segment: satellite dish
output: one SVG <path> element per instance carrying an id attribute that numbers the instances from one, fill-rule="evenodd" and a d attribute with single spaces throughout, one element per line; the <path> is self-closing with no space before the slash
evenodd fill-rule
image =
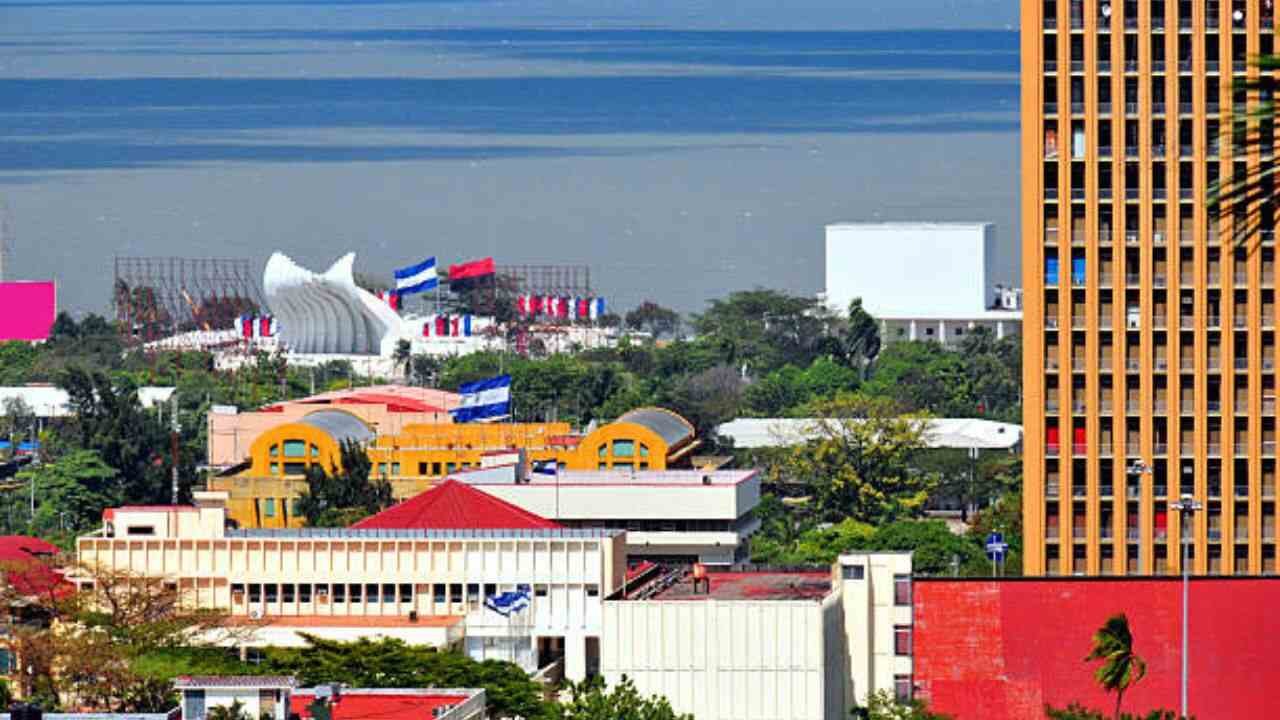
<path id="1" fill-rule="evenodd" d="M 1101 7 L 1101 13 L 1104 18 L 1109 18 L 1112 12 L 1111 7 L 1109 3 L 1104 3 Z"/>

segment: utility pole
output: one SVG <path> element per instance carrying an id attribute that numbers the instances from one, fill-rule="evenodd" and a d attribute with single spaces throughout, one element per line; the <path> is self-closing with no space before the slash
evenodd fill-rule
<path id="1" fill-rule="evenodd" d="M 178 504 L 179 496 L 179 441 L 180 423 L 178 413 L 177 395 L 175 391 L 171 397 L 171 447 L 172 457 L 171 480 L 171 501 L 174 505 Z"/>

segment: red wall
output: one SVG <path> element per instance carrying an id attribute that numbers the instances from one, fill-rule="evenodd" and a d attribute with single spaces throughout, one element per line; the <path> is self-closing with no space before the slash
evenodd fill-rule
<path id="1" fill-rule="evenodd" d="M 1101 692 L 1091 676 L 1098 663 L 1085 664 L 1093 633 L 1111 614 L 1126 612 L 1135 637 L 1135 649 L 1148 663 L 1147 677 L 1125 694 L 1124 709 L 1143 712 L 1160 706 L 1177 711 L 1179 703 L 1181 583 L 1179 578 L 1130 580 L 1034 580 L 976 581 L 916 579 L 914 590 L 914 672 L 918 693 L 932 708 L 960 720 L 992 720 L 1042 718 L 1045 703 L 1062 707 L 1075 700 L 1104 711 L 1114 707 L 1114 697 Z M 1212 578 L 1191 582 L 1189 711 L 1200 720 L 1280 718 L 1280 578 L 1246 579 Z"/>

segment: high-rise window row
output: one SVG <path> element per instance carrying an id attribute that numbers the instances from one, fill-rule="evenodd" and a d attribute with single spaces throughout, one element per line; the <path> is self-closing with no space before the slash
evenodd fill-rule
<path id="1" fill-rule="evenodd" d="M 1276 78 L 1260 72 L 1253 58 L 1276 53 L 1275 8 L 1271 0 L 1179 1 L 1023 0 L 1022 134 L 1026 469 L 1023 503 L 1029 574 L 1143 574 L 1176 572 L 1180 567 L 1182 531 L 1168 503 L 1189 492 L 1205 506 L 1188 524 L 1193 572 L 1251 574 L 1277 572 L 1276 424 L 1277 356 L 1275 217 L 1254 207 L 1221 219 L 1209 196 L 1220 183 L 1267 173 L 1274 161 L 1276 134 L 1268 117 L 1243 123 L 1251 108 L 1271 99 Z"/>

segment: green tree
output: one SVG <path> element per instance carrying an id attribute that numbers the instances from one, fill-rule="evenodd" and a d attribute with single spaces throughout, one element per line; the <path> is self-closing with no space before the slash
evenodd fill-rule
<path id="1" fill-rule="evenodd" d="M 646 300 L 625 315 L 624 322 L 626 327 L 632 330 L 649 332 L 654 338 L 672 336 L 678 333 L 681 323 L 680 314 L 673 310 L 663 307 L 652 301 Z"/>
<path id="2" fill-rule="evenodd" d="M 848 317 L 843 330 L 843 342 L 846 353 L 861 375 L 865 376 L 866 370 L 879 354 L 882 343 L 877 322 L 863 307 L 861 298 L 854 298 L 848 307 Z"/>
<path id="3" fill-rule="evenodd" d="M 478 662 L 458 653 L 441 651 L 426 646 L 411 646 L 394 639 L 371 640 L 366 638 L 351 642 L 333 641 L 302 635 L 308 644 L 306 648 L 269 650 L 264 664 L 260 666 L 262 672 L 295 676 L 303 686 L 337 682 L 356 687 L 413 688 L 428 687 L 479 687 L 485 689 L 490 715 L 496 717 L 521 717 L 531 720 L 549 717 L 550 706 L 542 700 L 541 686 L 515 664 L 493 660 Z"/>
<path id="4" fill-rule="evenodd" d="M 881 398 L 867 398 L 853 393 L 814 403 L 807 409 L 815 418 L 808 441 L 794 448 L 783 462 L 781 472 L 813 489 L 821 519 L 837 521 L 846 517 L 875 524 L 920 514 L 937 478 L 918 469 L 918 456 L 925 446 L 925 421 L 921 415 L 900 413 L 896 405 Z"/>
<path id="5" fill-rule="evenodd" d="M 218 705 L 208 708 L 205 715 L 206 720 L 253 720 L 249 714 L 244 708 L 243 702 L 236 700 L 229 705 Z"/>
<path id="6" fill-rule="evenodd" d="M 392 488 L 388 480 L 371 476 L 372 466 L 365 447 L 355 440 L 344 440 L 340 448 L 340 457 L 333 472 L 327 472 L 318 464 L 311 464 L 306 475 L 307 488 L 297 500 L 297 512 L 305 518 L 308 525 L 314 527 L 344 527 L 361 518 L 389 507 L 393 503 Z"/>
<path id="7" fill-rule="evenodd" d="M 888 691 L 882 690 L 870 694 L 867 699 L 866 706 L 860 714 L 868 720 L 948 720 L 948 716 L 930 712 L 924 702 L 914 699 L 904 702 L 898 700 Z"/>
<path id="8" fill-rule="evenodd" d="M 406 339 L 401 339 L 397 343 L 393 351 L 392 358 L 396 365 L 401 370 L 407 382 L 411 375 L 412 346 L 410 341 Z"/>
<path id="9" fill-rule="evenodd" d="M 1115 719 L 1119 720 L 1124 692 L 1145 677 L 1147 667 L 1146 662 L 1134 651 L 1133 638 L 1126 614 L 1120 613 L 1107 619 L 1093 636 L 1093 646 L 1085 661 L 1103 661 L 1095 672 L 1095 679 L 1105 692 L 1116 692 Z"/>
<path id="10" fill-rule="evenodd" d="M 34 484 L 32 496 L 36 498 L 35 514 L 31 521 L 32 530 L 41 535 L 57 531 L 82 531 L 100 525 L 102 509 L 119 505 L 122 500 L 119 486 L 114 481 L 118 472 L 105 464 L 97 452 L 90 450 L 74 450 L 54 461 L 27 468 L 17 474 L 17 479 Z"/>
<path id="11" fill-rule="evenodd" d="M 698 344 L 704 345 L 715 353 L 718 363 L 741 369 L 745 365 L 749 374 L 762 375 L 789 363 L 802 367 L 808 366 L 816 356 L 831 354 L 842 355 L 843 347 L 836 334 L 841 322 L 813 298 L 793 296 L 773 290 L 736 291 L 726 298 L 713 300 L 706 312 L 695 317 L 694 326 L 699 334 Z"/>
<path id="12" fill-rule="evenodd" d="M 1046 706 L 1046 715 L 1049 720 L 1106 720 L 1106 716 L 1101 712 L 1083 706 L 1077 703 L 1071 703 L 1067 708 L 1057 708 Z M 1119 716 L 1120 720 L 1194 720 L 1193 716 L 1184 718 L 1180 718 L 1177 712 L 1165 709 L 1156 709 L 1143 714 L 1135 714 L 1123 713 Z"/>
<path id="13" fill-rule="evenodd" d="M 555 707 L 554 717 L 558 720 L 693 720 L 693 715 L 676 713 L 666 698 L 659 696 L 643 697 L 635 687 L 633 681 L 624 675 L 621 681 L 610 690 L 599 676 L 568 685 L 568 700 Z"/>

